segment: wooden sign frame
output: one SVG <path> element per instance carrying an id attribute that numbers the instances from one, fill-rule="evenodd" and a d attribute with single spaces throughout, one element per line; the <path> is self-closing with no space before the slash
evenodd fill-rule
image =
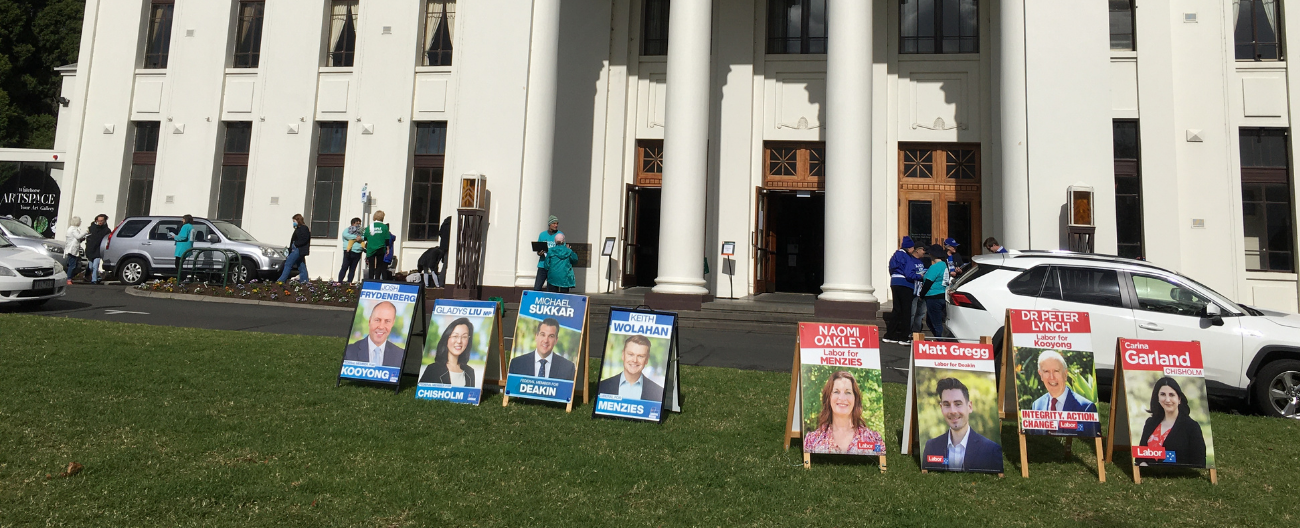
<path id="1" fill-rule="evenodd" d="M 574 402 L 581 392 L 584 404 L 588 403 L 589 393 L 587 386 L 589 382 L 589 364 L 590 360 L 589 347 L 590 321 L 590 300 L 584 308 L 582 335 L 580 339 L 580 352 L 575 366 L 577 370 L 574 381 L 573 392 L 566 406 L 566 412 L 572 412 Z M 510 399 L 509 395 L 503 391 L 502 407 L 507 407 Z M 505 379 L 504 375 L 500 383 L 504 389 Z M 508 369 L 507 365 L 502 369 Z M 579 377 L 582 383 L 578 382 Z"/>
<path id="2" fill-rule="evenodd" d="M 801 357 L 800 336 L 796 335 L 791 374 L 791 385 L 783 443 L 784 449 L 788 451 L 792 440 L 796 438 L 802 438 L 802 426 L 801 422 L 802 416 L 796 419 L 795 413 L 797 406 L 802 405 L 799 401 L 801 396 L 799 392 L 801 381 Z M 887 455 L 864 455 L 878 457 L 879 469 L 882 474 L 887 471 Z M 804 451 L 802 466 L 806 469 L 811 469 L 811 453 Z M 875 326 L 873 325 L 858 325 L 862 326 Z M 876 345 L 879 346 L 879 339 Z"/>
<path id="3" fill-rule="evenodd" d="M 902 454 L 910 454 L 911 450 L 915 447 L 922 474 L 928 474 L 920 460 L 924 455 L 919 433 L 918 394 L 914 376 L 915 368 L 915 354 L 909 349 L 909 370 L 907 386 L 907 400 L 903 428 Z M 926 336 L 922 333 L 917 332 L 912 334 L 911 342 L 915 343 L 925 341 Z M 988 336 L 981 336 L 979 343 L 992 346 L 992 338 Z M 1005 472 L 1000 472 L 996 474 L 998 478 L 1005 478 Z M 1003 418 L 999 403 L 999 420 Z"/>
<path id="4" fill-rule="evenodd" d="M 504 345 L 504 335 L 503 324 L 505 316 L 505 312 L 502 303 L 498 302 L 494 313 L 496 332 L 496 341 L 498 370 L 496 378 L 489 378 L 485 376 L 483 383 L 485 385 L 490 382 L 494 384 L 499 388 L 504 389 L 508 366 L 506 360 Z"/>

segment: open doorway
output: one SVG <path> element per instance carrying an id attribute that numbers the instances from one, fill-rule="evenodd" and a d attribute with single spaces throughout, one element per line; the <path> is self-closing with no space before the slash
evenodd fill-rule
<path id="1" fill-rule="evenodd" d="M 775 264 L 772 268 L 773 291 L 780 292 L 820 294 L 824 272 L 825 212 L 825 193 L 812 191 L 767 191 L 767 217 L 768 238 L 772 243 L 771 253 Z"/>
<path id="2" fill-rule="evenodd" d="M 623 288 L 638 287 L 653 287 L 658 274 L 658 257 L 660 221 L 661 189 L 656 187 L 641 187 L 629 185 L 627 189 L 623 238 L 624 243 L 622 284 Z"/>

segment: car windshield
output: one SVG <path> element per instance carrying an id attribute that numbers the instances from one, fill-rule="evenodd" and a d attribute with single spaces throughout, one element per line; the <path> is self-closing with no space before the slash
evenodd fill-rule
<path id="1" fill-rule="evenodd" d="M 0 248 L 11 247 L 15 245 L 2 234 L 0 234 Z"/>
<path id="2" fill-rule="evenodd" d="M 11 218 L 0 218 L 0 225 L 4 225 L 5 229 L 15 236 L 34 238 L 44 238 L 41 234 L 22 222 Z"/>
<path id="3" fill-rule="evenodd" d="M 218 230 L 229 240 L 239 242 L 257 242 L 255 238 L 239 227 L 231 223 L 224 221 L 211 221 L 212 225 Z"/>

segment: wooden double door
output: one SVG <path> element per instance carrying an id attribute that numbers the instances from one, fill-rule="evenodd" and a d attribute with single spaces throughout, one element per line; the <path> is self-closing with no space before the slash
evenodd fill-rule
<path id="1" fill-rule="evenodd" d="M 979 144 L 945 143 L 899 143 L 899 239 L 909 235 L 918 246 L 940 243 L 946 238 L 954 238 L 959 244 L 959 252 L 966 256 L 980 254 L 982 238 L 980 227 L 981 153 Z"/>

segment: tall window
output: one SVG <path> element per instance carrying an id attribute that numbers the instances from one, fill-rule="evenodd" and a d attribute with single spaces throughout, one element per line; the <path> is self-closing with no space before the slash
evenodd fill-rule
<path id="1" fill-rule="evenodd" d="M 248 168 L 248 163 L 251 140 L 252 122 L 225 122 L 224 127 L 224 146 L 220 178 L 218 188 L 217 207 L 215 219 L 224 220 L 241 227 Z"/>
<path id="2" fill-rule="evenodd" d="M 152 0 L 150 6 L 145 52 L 144 68 L 151 69 L 162 69 L 167 67 L 169 50 L 172 30 L 174 0 Z"/>
<path id="3" fill-rule="evenodd" d="M 134 140 L 131 171 L 128 178 L 126 210 L 125 216 L 144 216 L 150 213 L 151 200 L 159 138 L 160 123 L 152 121 L 133 122 Z"/>
<path id="4" fill-rule="evenodd" d="M 957 53 L 977 53 L 979 49 L 979 33 L 978 0 L 901 0 L 900 13 L 900 53 L 908 54 Z"/>
<path id="5" fill-rule="evenodd" d="M 1278 0 L 1232 0 L 1233 10 L 1235 18 L 1235 39 L 1236 59 L 1240 61 L 1282 60 L 1282 2 Z"/>
<path id="6" fill-rule="evenodd" d="M 331 67 L 350 67 L 354 64 L 356 45 L 356 28 L 359 10 L 358 0 L 331 0 L 330 36 L 327 65 Z"/>
<path id="7" fill-rule="evenodd" d="M 262 35 L 263 20 L 265 4 L 264 0 L 248 0 L 240 2 L 238 6 L 235 48 L 233 64 L 235 68 L 255 68 L 259 66 Z"/>
<path id="8" fill-rule="evenodd" d="M 642 19 L 642 56 L 653 56 L 666 55 L 668 48 L 670 0 L 644 0 L 644 11 Z"/>
<path id="9" fill-rule="evenodd" d="M 415 153 L 411 197 L 408 235 L 410 240 L 432 240 L 438 236 L 441 213 L 441 202 L 443 186 L 443 174 L 447 129 L 446 121 L 416 123 Z"/>
<path id="10" fill-rule="evenodd" d="M 825 54 L 827 50 L 826 0 L 769 0 L 767 54 Z"/>
<path id="11" fill-rule="evenodd" d="M 425 10 L 425 25 L 423 65 L 428 66 L 452 66 L 454 28 L 456 16 L 456 0 L 427 0 Z"/>
<path id="12" fill-rule="evenodd" d="M 1295 270 L 1294 257 L 1292 192 L 1289 173 L 1286 129 L 1270 128 L 1242 128 L 1240 132 L 1241 170 L 1246 264 L 1247 270 L 1291 272 Z"/>
<path id="13" fill-rule="evenodd" d="M 1130 258 L 1144 258 L 1143 233 L 1142 192 L 1140 174 L 1140 152 L 1138 134 L 1138 122 L 1134 120 L 1115 120 L 1113 124 L 1114 166 L 1118 256 Z"/>
<path id="14" fill-rule="evenodd" d="M 336 238 L 338 234 L 342 194 L 343 176 L 348 127 L 346 122 L 319 122 L 318 127 L 318 152 L 316 172 L 312 186 L 310 227 L 313 237 Z"/>
<path id="15" fill-rule="evenodd" d="M 1115 50 L 1135 50 L 1134 14 L 1133 0 L 1109 0 L 1110 26 L 1110 49 Z"/>

